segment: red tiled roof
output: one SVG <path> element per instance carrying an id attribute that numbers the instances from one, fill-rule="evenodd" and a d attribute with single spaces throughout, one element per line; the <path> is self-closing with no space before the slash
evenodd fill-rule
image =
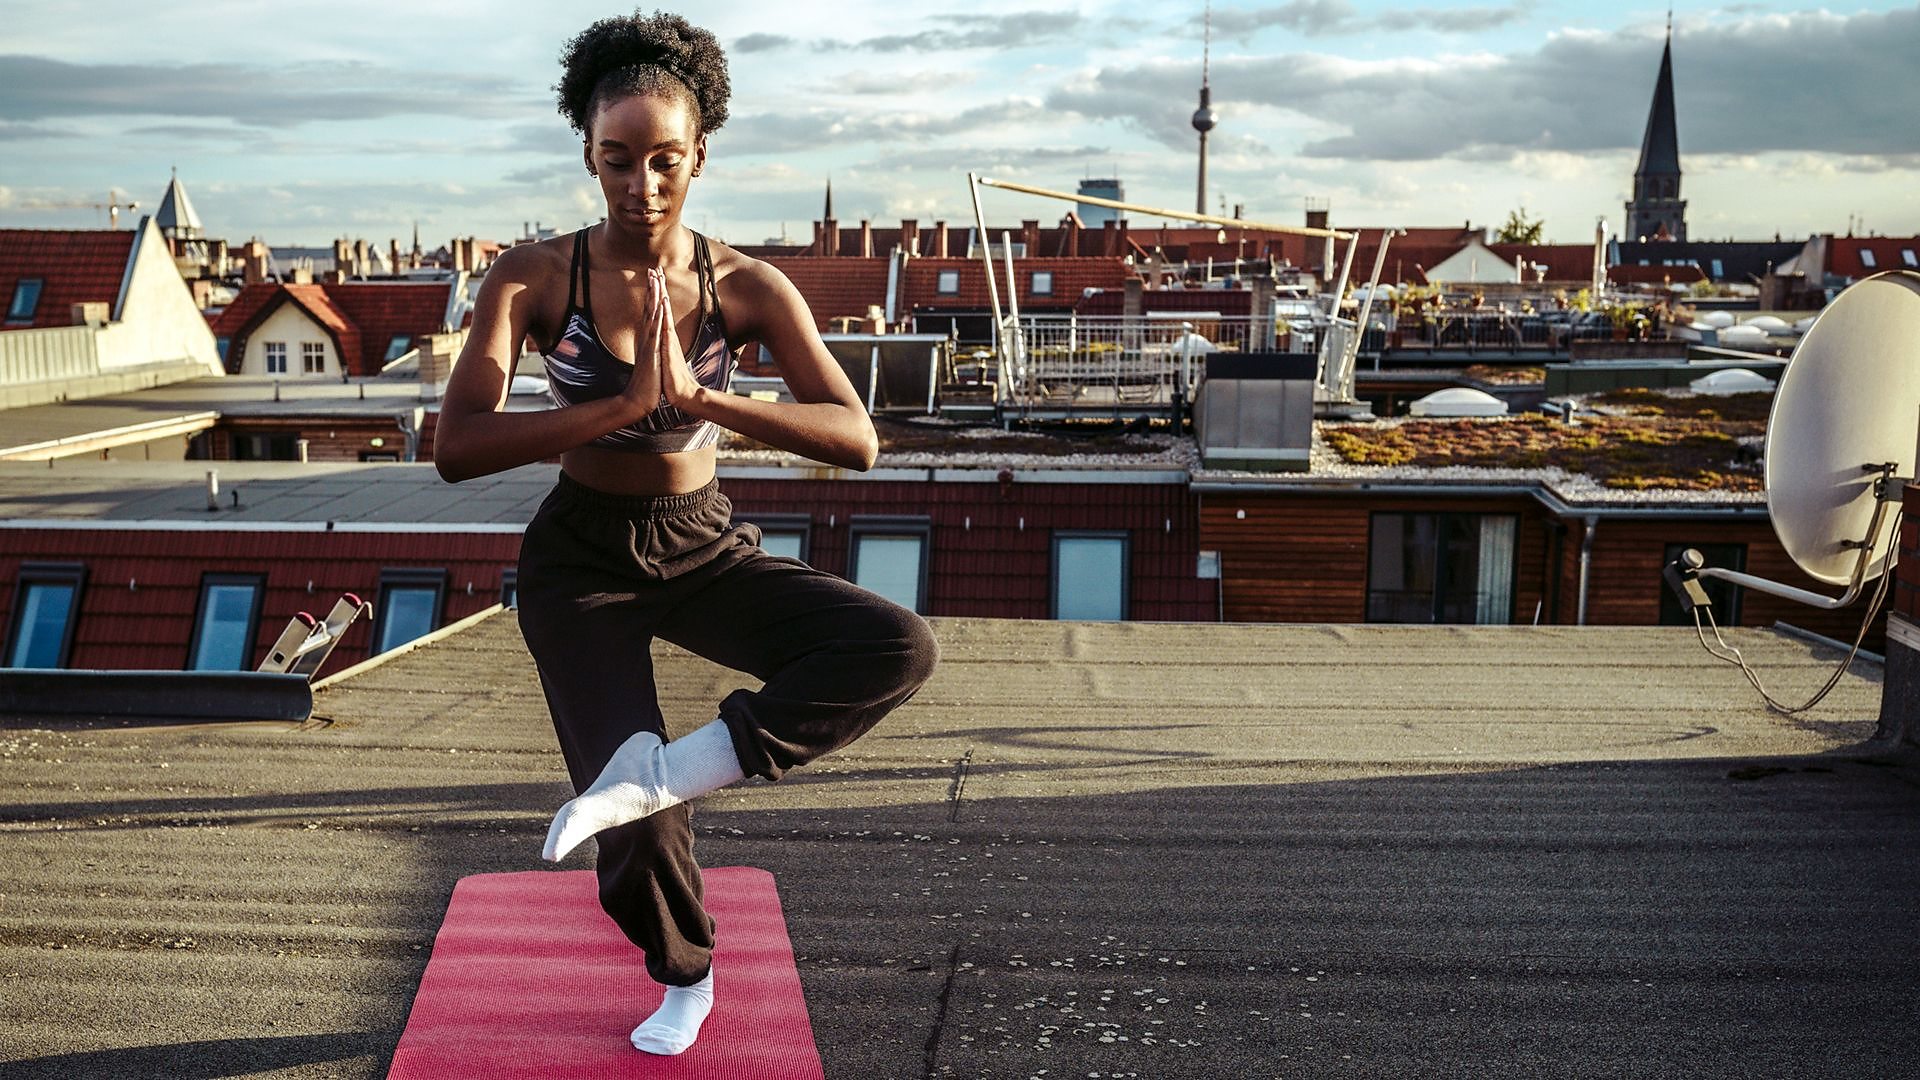
<path id="1" fill-rule="evenodd" d="M 1920 237 L 1833 237 L 1828 246 L 1828 272 L 1845 278 L 1858 279 L 1886 271 L 1900 269 L 1913 270 L 1920 269 Z M 1868 265 L 1866 255 L 1870 251 L 1873 265 Z"/>
<path id="2" fill-rule="evenodd" d="M 325 294 L 359 332 L 360 348 L 353 370 L 357 374 L 376 375 L 385 361 L 391 339 L 404 335 L 412 337 L 411 346 L 420 346 L 422 337 L 439 331 L 445 314 L 451 283 L 442 282 L 354 282 L 323 286 Z"/>
<path id="3" fill-rule="evenodd" d="M 374 375 L 381 369 L 392 338 L 404 335 L 414 338 L 413 345 L 419 346 L 419 337 L 439 331 L 450 286 L 447 282 L 357 282 L 330 285 L 265 283 L 247 286 L 224 311 L 210 321 L 215 335 L 229 337 L 229 370 L 236 371 L 245 349 L 245 338 L 282 303 L 291 300 L 329 333 L 351 374 Z"/>
<path id="4" fill-rule="evenodd" d="M 1018 302 L 1022 312 L 1038 310 L 1070 311 L 1088 288 L 1119 289 L 1135 272 L 1119 257 L 1032 257 L 1013 260 L 1018 288 Z M 950 258 L 922 258 L 909 261 L 905 275 L 903 311 L 934 308 L 987 309 L 990 305 L 983 265 L 978 259 Z M 1052 272 L 1052 292 L 1048 295 L 1034 295 L 1031 290 L 1035 271 Z M 958 271 L 957 293 L 938 292 L 939 275 L 944 271 Z M 996 279 L 1002 305 L 1009 301 L 1003 262 L 996 261 Z"/>
<path id="5" fill-rule="evenodd" d="M 765 261 L 786 275 L 806 300 L 819 329 L 824 331 L 833 317 L 866 317 L 869 305 L 885 306 L 889 258 L 797 256 L 772 258 Z"/>
<path id="6" fill-rule="evenodd" d="M 0 304 L 10 305 L 19 280 L 39 278 L 43 283 L 29 323 L 7 323 L 4 328 L 53 327 L 73 325 L 71 305 L 91 302 L 116 303 L 137 234 L 132 230 L 0 229 Z"/>

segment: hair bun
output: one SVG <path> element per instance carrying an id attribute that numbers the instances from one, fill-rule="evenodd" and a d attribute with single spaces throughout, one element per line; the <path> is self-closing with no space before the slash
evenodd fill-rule
<path id="1" fill-rule="evenodd" d="M 564 74 L 557 85 L 559 110 L 576 130 L 585 135 L 599 96 L 657 91 L 648 69 L 656 69 L 684 85 L 697 112 L 697 124 L 702 135 L 718 129 L 725 123 L 730 87 L 724 51 L 712 32 L 693 26 L 677 14 L 659 12 L 647 17 L 636 14 L 598 20 L 565 44 L 560 57 Z"/>

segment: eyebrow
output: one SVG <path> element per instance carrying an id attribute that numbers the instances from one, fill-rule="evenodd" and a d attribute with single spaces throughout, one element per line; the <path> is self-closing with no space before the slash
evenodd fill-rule
<path id="1" fill-rule="evenodd" d="M 671 139 L 656 144 L 650 149 L 654 150 L 671 149 L 685 149 L 685 143 L 677 139 Z M 620 141 L 611 139 L 603 139 L 599 141 L 599 146 L 626 150 L 630 149 L 626 144 Z"/>

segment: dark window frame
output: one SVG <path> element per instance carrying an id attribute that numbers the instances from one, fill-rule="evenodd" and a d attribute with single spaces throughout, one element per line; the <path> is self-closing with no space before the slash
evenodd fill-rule
<path id="1" fill-rule="evenodd" d="M 1662 567 L 1671 564 L 1688 548 L 1700 550 L 1705 557 L 1707 566 L 1745 573 L 1750 547 L 1745 543 L 1718 541 L 1712 542 L 1692 541 L 1665 543 Z M 1713 599 L 1713 617 L 1719 625 L 1729 627 L 1739 625 L 1743 603 L 1744 590 L 1736 584 L 1719 579 L 1701 578 L 1700 583 Z M 1659 584 L 1661 598 L 1657 626 L 1694 626 L 1694 621 L 1680 606 L 1679 600 L 1663 580 Z M 1722 554 L 1730 550 L 1737 553 L 1730 566 Z"/>
<path id="2" fill-rule="evenodd" d="M 1443 511 L 1392 510 L 1388 511 L 1371 511 L 1368 516 L 1368 536 L 1367 569 L 1362 616 L 1364 623 L 1380 625 L 1514 625 L 1520 599 L 1518 586 L 1520 566 L 1522 515 L 1516 512 Z M 1468 518 L 1477 521 L 1490 517 L 1506 517 L 1514 519 L 1513 545 L 1508 586 L 1509 602 L 1506 621 L 1498 623 L 1447 623 L 1440 620 L 1450 582 L 1444 550 L 1436 547 L 1431 612 L 1433 617 L 1431 623 L 1401 623 L 1377 622 L 1371 617 L 1374 589 L 1372 574 L 1372 544 L 1377 519 L 1385 515 L 1404 517 L 1425 516 L 1435 518 L 1436 537 L 1445 538 L 1449 518 Z"/>
<path id="3" fill-rule="evenodd" d="M 449 572 L 446 568 L 416 568 L 382 568 L 369 655 L 379 655 L 408 643 L 402 642 L 385 648 L 381 647 L 391 618 L 389 602 L 394 589 L 431 588 L 434 593 L 432 624 L 427 634 L 444 626 L 446 596 Z"/>
<path id="4" fill-rule="evenodd" d="M 1054 271 L 1046 270 L 1035 270 L 1030 273 L 1029 294 L 1035 296 L 1054 296 Z M 1041 289 L 1040 284 L 1042 278 L 1046 279 L 1046 287 Z"/>
<path id="5" fill-rule="evenodd" d="M 858 585 L 858 563 L 861 538 L 868 536 L 917 536 L 921 541 L 915 604 L 912 609 L 922 615 L 928 605 L 931 552 L 932 518 L 924 515 L 852 515 L 849 520 L 848 563 L 847 579 Z"/>
<path id="6" fill-rule="evenodd" d="M 781 533 L 798 533 L 800 537 L 800 548 L 799 559 L 810 564 L 812 515 L 803 513 L 751 513 L 735 515 L 735 520 L 759 526 L 763 533 L 770 531 Z"/>
<path id="7" fill-rule="evenodd" d="M 254 587 L 254 596 L 250 611 L 245 638 L 246 643 L 242 667 L 233 670 L 251 670 L 254 646 L 258 638 L 259 625 L 264 604 L 267 575 L 262 573 L 202 572 L 185 670 L 200 670 L 197 666 L 204 641 L 205 620 L 211 587 L 221 585 L 250 585 Z"/>
<path id="8" fill-rule="evenodd" d="M 74 589 L 72 606 L 62 631 L 62 638 L 55 667 L 66 668 L 69 664 L 85 591 L 87 569 L 84 563 L 21 562 L 17 574 L 4 653 L 0 653 L 0 666 L 8 666 L 18 646 L 26 606 L 25 597 L 30 586 L 38 584 L 72 584 Z"/>
<path id="9" fill-rule="evenodd" d="M 26 325 L 33 322 L 38 305 L 45 291 L 45 279 L 40 277 L 17 279 L 7 310 L 6 322 L 10 324 Z M 24 297 L 28 301 L 23 308 L 22 301 Z M 31 293 L 27 292 L 31 285 Z"/>
<path id="10" fill-rule="evenodd" d="M 266 374 L 288 374 L 288 360 L 287 341 L 269 341 L 263 343 L 263 368 Z M 275 351 L 276 346 L 279 350 L 278 357 L 281 364 L 277 370 L 274 366 Z"/>
<path id="11" fill-rule="evenodd" d="M 1049 619 L 1061 619 L 1059 611 L 1060 587 L 1060 553 L 1062 540 L 1085 539 L 1118 540 L 1121 545 L 1120 574 L 1120 615 L 1114 620 L 1097 621 L 1131 621 L 1131 533 L 1127 530 L 1057 529 L 1053 532 L 1050 541 L 1049 587 Z"/>
<path id="12" fill-rule="evenodd" d="M 409 334 L 397 334 L 391 336 L 388 349 L 382 363 L 392 363 L 413 349 L 412 342 L 413 336 Z"/>
<path id="13" fill-rule="evenodd" d="M 505 607 L 511 609 L 518 609 L 518 590 L 517 567 L 502 568 L 499 602 Z"/>

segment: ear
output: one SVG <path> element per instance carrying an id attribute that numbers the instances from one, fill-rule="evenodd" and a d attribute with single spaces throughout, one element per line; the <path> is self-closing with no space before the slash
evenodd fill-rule
<path id="1" fill-rule="evenodd" d="M 703 132 L 695 142 L 693 153 L 692 176 L 698 176 L 704 168 L 707 156 L 707 135 Z"/>
<path id="2" fill-rule="evenodd" d="M 597 175 L 594 166 L 593 160 L 592 147 L 590 143 L 583 140 L 583 157 L 586 168 L 590 175 Z"/>

